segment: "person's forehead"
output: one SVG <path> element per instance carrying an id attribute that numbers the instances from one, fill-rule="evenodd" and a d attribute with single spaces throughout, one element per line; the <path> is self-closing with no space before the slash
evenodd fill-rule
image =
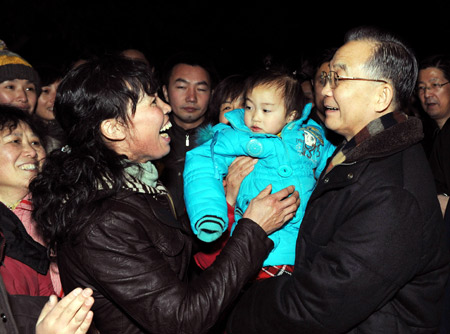
<path id="1" fill-rule="evenodd" d="M 434 67 L 429 67 L 422 69 L 419 72 L 418 79 L 419 83 L 427 80 L 432 81 L 436 81 L 440 79 L 445 78 L 445 74 L 444 73 L 441 69 Z"/>
<path id="2" fill-rule="evenodd" d="M 209 85 L 210 80 L 208 72 L 202 67 L 197 65 L 177 64 L 173 69 L 171 74 L 172 80 L 179 80 L 181 79 L 190 82 L 205 82 Z"/>
<path id="3" fill-rule="evenodd" d="M 5 125 L 0 132 L 1 135 L 4 136 L 13 135 L 22 136 L 23 133 L 34 136 L 37 136 L 29 124 L 21 120 L 15 125 L 17 126 L 11 126 L 13 125 L 12 121 L 6 122 Z"/>
<path id="4" fill-rule="evenodd" d="M 373 43 L 364 40 L 362 41 L 351 41 L 345 44 L 340 48 L 336 52 L 333 58 L 330 63 L 330 69 L 334 71 L 341 69 L 342 71 L 347 72 L 353 69 L 354 70 L 361 67 L 365 64 L 369 57 L 372 53 L 373 47 Z"/>
<path id="5" fill-rule="evenodd" d="M 11 79 L 5 80 L 1 82 L 0 83 L 0 84 L 5 83 L 12 83 L 26 85 L 34 85 L 34 83 L 27 79 L 20 79 L 14 78 L 16 79 Z"/>

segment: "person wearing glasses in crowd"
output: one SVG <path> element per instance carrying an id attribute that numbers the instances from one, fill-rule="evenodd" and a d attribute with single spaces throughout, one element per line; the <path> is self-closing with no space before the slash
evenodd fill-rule
<path id="1" fill-rule="evenodd" d="M 330 63 L 326 84 L 322 91 L 325 97 L 326 126 L 344 136 L 345 140 L 335 151 L 310 198 L 298 235 L 296 259 L 292 276 L 280 276 L 255 283 L 240 299 L 230 316 L 227 326 L 227 334 L 247 333 L 434 333 L 439 331 L 444 290 L 449 272 L 449 251 L 439 206 L 435 193 L 432 174 L 420 142 L 422 136 L 421 121 L 402 112 L 414 91 L 418 70 L 415 56 L 399 38 L 373 27 L 359 27 L 348 32 L 344 45 L 337 50 Z"/>
<path id="2" fill-rule="evenodd" d="M 434 138 L 429 160 L 433 173 L 438 194 L 438 198 L 441 205 L 442 213 L 445 214 L 450 192 L 450 122 L 447 121 L 450 117 L 450 58 L 442 55 L 435 55 L 421 61 L 417 85 L 417 93 L 423 109 L 436 123 L 438 129 Z"/>
<path id="3" fill-rule="evenodd" d="M 433 141 L 431 151 L 429 157 L 429 161 L 434 177 L 438 198 L 447 229 L 450 234 L 450 214 L 445 212 L 447 211 L 450 191 L 450 121 L 447 121 L 450 117 L 450 57 L 443 55 L 433 55 L 422 60 L 419 65 L 419 74 L 417 84 L 417 93 L 423 109 L 436 124 L 437 128 L 432 139 Z M 441 331 L 443 333 L 450 333 L 450 286 L 447 286 L 446 293 Z M 448 238 L 450 241 L 450 235 L 449 233 Z"/>

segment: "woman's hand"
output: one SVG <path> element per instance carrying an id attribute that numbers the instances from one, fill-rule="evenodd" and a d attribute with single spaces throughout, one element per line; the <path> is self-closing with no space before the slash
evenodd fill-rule
<path id="1" fill-rule="evenodd" d="M 228 172 L 226 178 L 223 182 L 224 187 L 226 196 L 226 200 L 229 205 L 233 206 L 235 205 L 237 196 L 242 182 L 245 177 L 254 169 L 254 165 L 257 163 L 257 159 L 245 156 L 239 156 L 233 161 L 229 167 Z"/>
<path id="2" fill-rule="evenodd" d="M 263 228 L 266 233 L 269 234 L 280 228 L 289 220 L 293 218 L 300 203 L 299 193 L 296 191 L 294 186 L 290 186 L 279 191 L 273 194 L 270 194 L 273 186 L 269 185 L 256 196 L 250 203 L 242 218 L 248 218 L 254 221 Z"/>
<path id="3" fill-rule="evenodd" d="M 94 302 L 92 295 L 92 290 L 88 288 L 83 290 L 81 288 L 77 288 L 63 298 L 58 303 L 56 295 L 50 296 L 50 298 L 42 310 L 36 325 L 36 334 L 82 334 L 87 333 L 92 322 L 93 316 L 93 312 L 90 310 Z"/>

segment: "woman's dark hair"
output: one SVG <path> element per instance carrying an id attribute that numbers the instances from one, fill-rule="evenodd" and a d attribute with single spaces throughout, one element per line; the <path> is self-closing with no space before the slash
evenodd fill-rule
<path id="1" fill-rule="evenodd" d="M 236 100 L 238 98 L 244 94 L 245 78 L 243 75 L 237 74 L 233 74 L 235 75 L 230 75 L 220 81 L 216 87 L 214 91 L 210 100 L 208 118 L 209 116 L 209 123 L 214 124 L 219 122 L 220 109 L 222 104 L 228 99 L 232 101 Z"/>
<path id="2" fill-rule="evenodd" d="M 295 74 L 289 72 L 289 70 L 283 66 L 278 66 L 271 68 L 258 70 L 248 77 L 245 84 L 244 92 L 245 100 L 247 95 L 247 94 L 257 86 L 264 85 L 268 87 L 273 87 L 279 89 L 285 102 L 285 108 L 287 113 L 295 110 L 297 113 L 295 118 L 297 119 L 301 117 L 306 101 L 300 81 L 297 78 Z"/>
<path id="3" fill-rule="evenodd" d="M 157 93 L 158 84 L 152 73 L 144 63 L 116 56 L 106 56 L 93 59 L 68 72 L 59 85 L 54 107 L 55 117 L 67 135 L 67 146 L 61 150 L 55 150 L 47 157 L 41 172 L 30 185 L 34 207 L 33 217 L 42 229 L 50 247 L 54 249 L 55 244 L 64 240 L 70 232 L 75 232 L 83 227 L 83 221 L 87 221 L 89 217 L 79 217 L 79 207 L 93 205 L 94 198 L 98 198 L 100 189 L 104 188 L 100 193 L 107 197 L 119 190 L 125 181 L 126 156 L 120 156 L 104 142 L 100 128 L 102 121 L 109 119 L 117 119 L 128 125 L 130 106 L 132 115 L 136 110 L 136 105 L 144 93 L 150 95 Z"/>
<path id="4" fill-rule="evenodd" d="M 41 80 L 41 85 L 42 87 L 51 85 L 53 83 L 57 81 L 62 79 L 63 75 L 63 70 L 57 67 L 49 65 L 41 65 L 43 66 L 38 66 L 35 68 L 38 73 Z"/>
<path id="5" fill-rule="evenodd" d="M 354 41 L 367 41 L 373 43 L 374 47 L 371 55 L 365 65 L 365 69 L 368 75 L 373 79 L 386 79 L 392 83 L 395 91 L 395 96 L 394 101 L 398 108 L 402 109 L 409 105 L 411 97 L 415 88 L 418 72 L 418 66 L 416 58 L 412 50 L 398 37 L 391 33 L 375 27 L 364 26 L 352 29 L 346 35 L 345 42 Z"/>
<path id="6" fill-rule="evenodd" d="M 20 122 L 26 123 L 38 137 L 42 139 L 43 135 L 42 131 L 39 128 L 33 117 L 25 111 L 16 107 L 7 105 L 0 105 L 0 131 L 4 131 L 7 127 L 10 131 L 12 131 L 17 128 Z"/>

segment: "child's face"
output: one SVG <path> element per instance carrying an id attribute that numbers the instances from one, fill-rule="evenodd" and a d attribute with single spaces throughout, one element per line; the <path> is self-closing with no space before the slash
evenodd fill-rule
<path id="1" fill-rule="evenodd" d="M 269 86 L 261 85 L 255 87 L 253 90 L 248 92 L 246 101 L 245 102 L 245 112 L 244 121 L 246 126 L 250 128 L 252 132 L 267 133 L 276 135 L 280 133 L 283 127 L 288 123 L 294 119 L 295 111 L 288 113 L 286 112 L 284 100 L 281 95 L 279 89 Z"/>
<path id="2" fill-rule="evenodd" d="M 219 121 L 220 123 L 229 124 L 228 118 L 227 120 L 224 115 L 228 112 L 233 110 L 236 109 L 242 108 L 244 107 L 244 103 L 243 96 L 241 96 L 234 100 L 232 100 L 228 99 L 221 104 L 220 108 Z"/>

